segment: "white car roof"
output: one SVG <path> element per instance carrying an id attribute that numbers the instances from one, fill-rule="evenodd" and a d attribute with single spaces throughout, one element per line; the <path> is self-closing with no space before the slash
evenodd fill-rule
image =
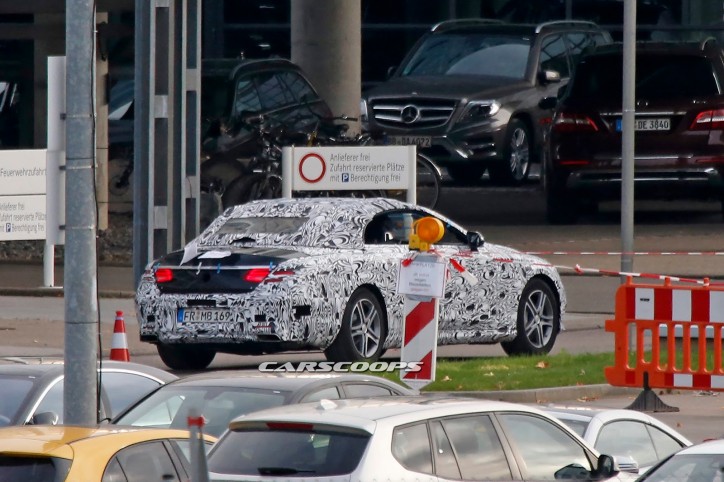
<path id="1" fill-rule="evenodd" d="M 717 439 L 715 440 L 711 440 L 687 447 L 680 450 L 675 456 L 682 455 L 713 455 L 724 454 L 724 439 Z"/>
<path id="2" fill-rule="evenodd" d="M 280 407 L 254 412 L 234 419 L 230 424 L 230 429 L 239 428 L 249 423 L 273 421 L 316 423 L 326 425 L 338 425 L 365 430 L 372 434 L 377 423 L 383 421 L 398 425 L 426 419 L 460 414 L 490 411 L 504 411 L 508 410 L 541 414 L 542 412 L 536 408 L 520 404 L 481 399 L 445 398 L 420 397 L 393 397 L 335 400 L 323 400 L 318 402 L 295 405 L 292 410 L 288 407 Z"/>
<path id="3" fill-rule="evenodd" d="M 611 409 L 599 407 L 549 405 L 541 408 L 546 412 L 562 420 L 570 420 L 581 421 L 589 423 L 594 417 L 600 424 L 605 424 L 614 420 L 634 420 L 644 422 L 657 427 L 674 435 L 681 441 L 688 445 L 693 443 L 672 427 L 652 416 L 640 411 L 628 409 Z"/>

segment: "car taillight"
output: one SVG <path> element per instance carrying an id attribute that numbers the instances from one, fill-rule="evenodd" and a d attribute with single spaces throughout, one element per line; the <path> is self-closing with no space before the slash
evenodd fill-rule
<path id="1" fill-rule="evenodd" d="M 155 279 L 157 283 L 166 283 L 170 282 L 174 279 L 172 270 L 168 268 L 159 268 L 154 272 Z"/>
<path id="2" fill-rule="evenodd" d="M 254 268 L 247 271 L 244 277 L 244 281 L 255 283 L 259 283 L 263 281 L 269 274 L 271 270 L 268 268 Z"/>
<path id="3" fill-rule="evenodd" d="M 560 112 L 554 116 L 552 129 L 557 132 L 596 132 L 599 130 L 591 118 L 586 115 Z"/>
<path id="4" fill-rule="evenodd" d="M 273 271 L 269 268 L 252 268 L 245 273 L 244 278 L 245 281 L 253 283 L 260 283 L 265 280 L 272 282 L 278 282 L 285 276 L 294 274 L 294 270 L 283 270 Z"/>
<path id="5" fill-rule="evenodd" d="M 306 431 L 313 431 L 314 425 L 310 423 L 288 422 L 267 422 L 266 425 L 271 430 L 283 430 Z"/>
<path id="6" fill-rule="evenodd" d="M 724 129 L 724 109 L 718 109 L 714 110 L 710 110 L 699 113 L 688 129 L 690 130 L 720 130 Z"/>

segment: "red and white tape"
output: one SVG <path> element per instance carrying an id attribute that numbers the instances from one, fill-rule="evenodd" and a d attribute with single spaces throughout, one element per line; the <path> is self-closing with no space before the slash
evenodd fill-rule
<path id="1" fill-rule="evenodd" d="M 624 255 L 641 256 L 724 256 L 724 251 L 699 251 L 695 252 L 681 251 L 669 251 L 665 252 L 647 251 L 636 251 L 632 252 L 616 251 L 525 251 L 526 254 L 541 256 L 550 255 L 563 255 L 567 256 L 578 255 L 584 256 L 593 255 L 605 255 L 620 256 Z"/>

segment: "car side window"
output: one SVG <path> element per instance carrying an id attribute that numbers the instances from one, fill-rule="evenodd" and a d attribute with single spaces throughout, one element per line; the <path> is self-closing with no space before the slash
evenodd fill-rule
<path id="1" fill-rule="evenodd" d="M 432 462 L 430 440 L 428 434 L 426 422 L 417 424 L 398 427 L 393 430 L 391 451 L 396 460 L 406 468 L 413 471 L 432 474 Z"/>
<path id="2" fill-rule="evenodd" d="M 126 372 L 104 372 L 102 374 L 101 382 L 110 403 L 109 415 L 113 418 L 134 402 L 160 385 L 159 382 L 148 377 L 139 374 Z"/>
<path id="3" fill-rule="evenodd" d="M 591 48 L 600 43 L 596 41 L 596 36 L 592 34 L 580 32 L 571 32 L 566 34 L 569 44 L 571 59 L 571 64 L 575 67 L 586 49 Z M 601 39 L 600 44 L 605 43 Z"/>
<path id="4" fill-rule="evenodd" d="M 365 244 L 382 244 L 407 245 L 409 242 L 409 238 L 414 222 L 428 215 L 418 211 L 389 211 L 376 215 L 366 227 L 364 235 L 365 240 Z M 446 228 L 443 237 L 437 244 L 445 245 L 458 244 L 466 244 L 464 235 L 456 230 Z"/>
<path id="5" fill-rule="evenodd" d="M 665 432 L 653 426 L 646 426 L 652 438 L 655 449 L 660 460 L 673 453 L 683 448 L 683 444 Z"/>
<path id="6" fill-rule="evenodd" d="M 541 44 L 540 59 L 540 71 L 551 70 L 559 72 L 561 78 L 566 78 L 570 76 L 570 70 L 568 60 L 568 55 L 566 45 L 561 35 L 553 35 L 543 38 Z"/>
<path id="7" fill-rule="evenodd" d="M 299 73 L 289 71 L 285 72 L 282 72 L 278 74 L 282 81 L 290 91 L 295 100 L 300 101 L 312 102 L 318 99 L 318 97 L 310 85 Z"/>
<path id="8" fill-rule="evenodd" d="M 58 415 L 58 424 L 63 424 L 63 398 L 64 386 L 63 379 L 59 378 L 55 382 L 48 390 L 43 397 L 32 415 L 34 415 L 45 412 L 53 412 Z"/>
<path id="9" fill-rule="evenodd" d="M 512 476 L 508 461 L 497 433 L 488 415 L 476 415 L 474 416 L 458 417 L 442 420 L 442 426 L 449 439 L 460 470 L 461 477 L 466 480 L 511 480 Z"/>
<path id="10" fill-rule="evenodd" d="M 439 421 L 430 422 L 430 430 L 433 443 L 433 450 L 435 465 L 435 473 L 438 477 L 453 479 L 460 479 L 461 475 L 451 444 L 445 431 Z"/>
<path id="11" fill-rule="evenodd" d="M 360 397 L 383 396 L 389 396 L 393 393 L 388 388 L 376 385 L 368 384 L 344 384 L 343 387 L 345 393 L 348 398 Z"/>
<path id="12" fill-rule="evenodd" d="M 263 110 L 274 110 L 291 104 L 295 101 L 286 87 L 275 74 L 264 73 L 258 76 L 256 80 L 260 98 L 262 103 Z"/>
<path id="13" fill-rule="evenodd" d="M 244 77 L 237 80 L 235 88 L 234 111 L 235 115 L 238 116 L 245 112 L 258 112 L 262 110 L 261 103 L 257 89 L 252 79 L 248 77 Z"/>
<path id="14" fill-rule="evenodd" d="M 644 424 L 639 422 L 628 420 L 616 421 L 605 424 L 601 429 L 595 443 L 595 447 L 599 452 L 612 455 L 624 455 L 632 457 L 641 467 L 653 465 L 658 459 L 653 443 Z"/>
<path id="15" fill-rule="evenodd" d="M 551 421 L 532 415 L 505 413 L 497 416 L 503 426 L 508 439 L 519 455 L 519 466 L 524 479 L 535 480 L 551 480 L 556 479 L 556 472 L 565 467 L 575 465 L 590 473 L 594 469 L 583 446 L 566 431 Z"/>
<path id="16" fill-rule="evenodd" d="M 170 455 L 164 446 L 162 442 L 147 442 L 133 445 L 125 448 L 118 452 L 116 456 L 121 467 L 126 476 L 128 482 L 166 481 L 173 482 L 179 482 L 179 477 Z M 102 481 L 106 482 L 105 473 Z M 111 469 L 111 464 L 107 467 Z"/>
<path id="17" fill-rule="evenodd" d="M 303 397 L 302 402 L 311 402 L 318 401 L 324 399 L 335 400 L 341 398 L 339 392 L 338 388 L 333 386 L 334 387 L 326 387 L 319 390 L 313 392 Z"/>

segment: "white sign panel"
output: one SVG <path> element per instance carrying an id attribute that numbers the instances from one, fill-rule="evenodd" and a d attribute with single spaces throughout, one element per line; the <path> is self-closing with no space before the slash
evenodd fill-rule
<path id="1" fill-rule="evenodd" d="M 27 195 L 25 196 L 0 196 L 0 241 L 29 240 L 40 240 L 45 239 L 46 215 L 46 195 Z"/>
<path id="2" fill-rule="evenodd" d="M 29 240 L 38 240 L 45 239 L 46 207 L 46 150 L 2 150 L 0 154 L 0 241 Z"/>
<path id="3" fill-rule="evenodd" d="M 298 191 L 357 190 L 379 189 L 384 190 L 401 190 L 408 189 L 410 176 L 414 173 L 415 147 L 405 146 L 346 146 L 344 147 L 296 147 L 285 150 L 285 154 L 291 155 L 292 179 L 292 189 Z"/>
<path id="4" fill-rule="evenodd" d="M 46 194 L 46 150 L 1 150 L 0 155 L 0 196 L 36 194 Z"/>
<path id="5" fill-rule="evenodd" d="M 446 274 L 446 264 L 442 259 L 435 257 L 428 257 L 422 258 L 419 255 L 414 261 L 405 267 L 401 262 L 399 266 L 397 290 L 398 294 L 422 296 L 437 298 L 442 298 L 444 294 L 444 290 Z"/>

